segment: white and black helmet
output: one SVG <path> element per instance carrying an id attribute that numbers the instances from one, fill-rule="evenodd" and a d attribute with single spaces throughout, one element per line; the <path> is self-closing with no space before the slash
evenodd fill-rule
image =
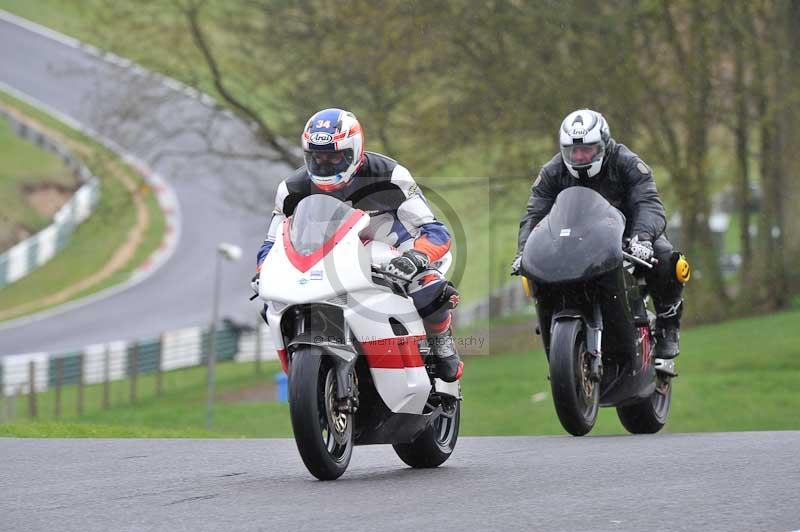
<path id="1" fill-rule="evenodd" d="M 610 135 L 609 127 L 604 117 L 598 112 L 588 109 L 580 109 L 571 113 L 563 120 L 560 130 L 560 144 L 563 161 L 571 175 L 577 178 L 590 178 L 596 176 L 602 168 Z"/>

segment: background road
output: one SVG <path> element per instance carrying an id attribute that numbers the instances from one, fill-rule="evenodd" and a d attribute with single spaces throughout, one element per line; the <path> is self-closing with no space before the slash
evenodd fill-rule
<path id="1" fill-rule="evenodd" d="M 411 470 L 401 463 L 389 446 L 357 447 L 348 472 L 337 482 L 317 482 L 305 471 L 292 440 L 0 440 L 0 513 L 3 530 L 119 531 L 158 530 L 343 530 L 581 530 L 636 531 L 651 530 L 790 531 L 800 529 L 800 458 L 800 432 L 660 435 L 656 436 L 463 438 L 450 461 L 437 470 Z"/>
<path id="2" fill-rule="evenodd" d="M 286 175 L 287 167 L 263 160 L 264 153 L 245 124 L 179 91 L 164 85 L 159 79 L 138 69 L 124 69 L 80 50 L 0 20 L 0 81 L 102 133 L 145 162 L 170 182 L 177 196 L 182 216 L 181 237 L 172 258 L 143 283 L 102 301 L 28 325 L 0 329 L 0 354 L 74 349 L 96 342 L 157 336 L 162 331 L 211 321 L 212 277 L 216 245 L 222 240 L 242 246 L 245 255 L 239 263 L 225 265 L 221 315 L 256 323 L 256 304 L 249 302 L 249 280 L 255 269 L 255 254 L 265 234 L 276 185 Z M 228 200 L 245 198 L 260 208 L 248 211 Z M 199 156 L 209 144 L 227 156 Z"/>

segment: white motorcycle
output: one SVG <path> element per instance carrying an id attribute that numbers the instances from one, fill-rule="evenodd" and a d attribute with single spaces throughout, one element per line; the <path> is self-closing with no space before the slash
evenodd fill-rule
<path id="1" fill-rule="evenodd" d="M 327 195 L 313 195 L 303 199 L 284 225 L 260 270 L 260 296 L 267 304 L 266 318 L 284 370 L 289 375 L 289 406 L 296 445 L 308 470 L 320 480 L 333 480 L 342 475 L 348 466 L 354 445 L 391 444 L 404 463 L 416 468 L 435 468 L 447 460 L 456 446 L 460 420 L 460 384 L 432 378 L 433 362 L 427 360 L 429 352 L 424 326 L 403 282 L 384 271 L 383 265 L 401 253 L 388 244 L 371 240 L 382 221 Z M 450 266 L 450 254 L 434 265 L 444 272 Z"/>

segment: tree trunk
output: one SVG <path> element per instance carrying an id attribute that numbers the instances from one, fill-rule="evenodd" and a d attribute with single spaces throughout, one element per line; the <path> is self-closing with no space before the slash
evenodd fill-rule
<path id="1" fill-rule="evenodd" d="M 741 263 L 740 272 L 740 301 L 750 301 L 752 292 L 751 273 L 752 251 L 750 229 L 752 198 L 750 187 L 749 166 L 749 131 L 750 123 L 748 97 L 744 80 L 745 72 L 744 44 L 742 40 L 742 32 L 735 28 L 731 33 L 731 40 L 734 51 L 734 81 L 735 117 L 734 132 L 737 167 L 736 196 L 739 221 L 739 234 Z M 734 9 L 733 4 L 729 8 Z"/>
<path id="2" fill-rule="evenodd" d="M 701 2 L 693 3 L 690 13 L 690 49 L 692 50 L 689 68 L 691 75 L 687 81 L 687 95 L 691 104 L 691 112 L 688 118 L 687 163 L 692 173 L 690 183 L 690 196 L 685 210 L 689 223 L 686 229 L 690 252 L 696 255 L 700 262 L 706 284 L 716 300 L 712 314 L 721 317 L 728 305 L 729 301 L 720 267 L 720 250 L 715 245 L 709 225 L 711 210 L 709 183 L 708 157 L 709 143 L 708 133 L 711 128 L 710 106 L 712 93 L 712 63 L 709 52 L 708 32 L 704 30 L 707 16 L 705 8 Z"/>

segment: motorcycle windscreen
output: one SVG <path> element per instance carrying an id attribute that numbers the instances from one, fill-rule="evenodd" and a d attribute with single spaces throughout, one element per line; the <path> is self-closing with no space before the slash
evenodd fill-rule
<path id="1" fill-rule="evenodd" d="M 586 187 L 569 187 L 559 194 L 549 214 L 534 228 L 524 247 L 522 265 L 523 274 L 541 283 L 562 283 L 589 279 L 619 267 L 622 262 L 622 241 L 625 225 L 625 216 L 598 193 Z"/>
<path id="2" fill-rule="evenodd" d="M 357 211 L 334 197 L 319 194 L 308 196 L 299 202 L 291 218 L 289 232 L 290 241 L 295 251 L 303 256 L 309 256 L 321 248 L 324 244 L 332 239 L 337 232 Z"/>

